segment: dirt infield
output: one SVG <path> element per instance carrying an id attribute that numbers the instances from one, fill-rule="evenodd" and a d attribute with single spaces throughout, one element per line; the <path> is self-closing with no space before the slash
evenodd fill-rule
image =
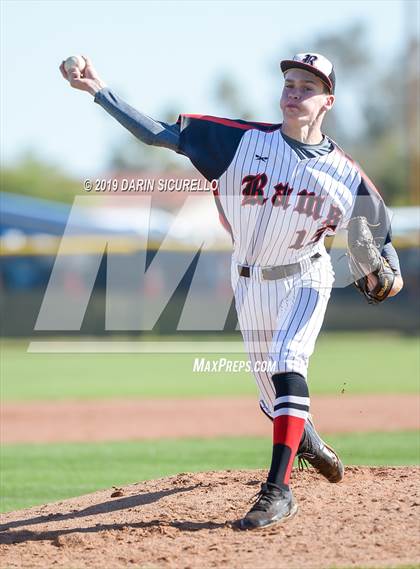
<path id="1" fill-rule="evenodd" d="M 69 402 L 8 403 L 2 405 L 2 420 L 1 439 L 3 443 L 36 442 L 77 442 L 192 437 L 239 436 L 262 436 L 270 434 L 270 425 L 259 409 L 255 398 L 207 398 L 203 399 L 172 399 Z M 417 429 L 420 421 L 419 413 L 420 405 L 419 398 L 414 395 L 346 395 L 342 396 L 320 396 L 311 398 L 311 409 L 320 432 L 324 434 L 335 434 L 351 432 L 385 431 Z"/>
<path id="2" fill-rule="evenodd" d="M 372 468 L 350 467 L 341 484 L 330 484 L 311 471 L 294 472 L 292 484 L 300 509 L 297 516 L 286 524 L 254 532 L 243 532 L 235 528 L 235 521 L 245 513 L 264 476 L 263 471 L 233 471 L 186 474 L 126 486 L 112 498 L 112 490 L 103 491 L 61 502 L 2 515 L 0 549 L 3 567 L 64 568 L 110 568 L 131 567 L 195 569 L 201 567 L 234 569 L 261 568 L 316 569 L 334 567 L 387 567 L 419 561 L 418 520 L 420 502 L 419 483 L 419 470 L 415 468 Z"/>

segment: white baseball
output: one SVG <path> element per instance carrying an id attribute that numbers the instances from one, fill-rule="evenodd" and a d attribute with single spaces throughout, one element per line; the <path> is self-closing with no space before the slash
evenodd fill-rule
<path id="1" fill-rule="evenodd" d="M 74 56 L 72 56 L 66 59 L 64 63 L 64 68 L 67 73 L 69 73 L 72 69 L 77 68 L 82 72 L 86 65 L 85 61 L 82 56 L 78 55 Z"/>

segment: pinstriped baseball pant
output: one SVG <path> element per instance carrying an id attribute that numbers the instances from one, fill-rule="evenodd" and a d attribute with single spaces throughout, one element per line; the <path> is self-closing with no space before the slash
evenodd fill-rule
<path id="1" fill-rule="evenodd" d="M 232 258 L 232 282 L 239 325 L 259 391 L 260 405 L 266 413 L 272 417 L 275 397 L 275 389 L 271 378 L 274 373 L 297 372 L 307 379 L 307 374 L 309 359 L 314 350 L 316 340 L 320 331 L 334 280 L 334 274 L 329 256 L 325 254 L 314 262 L 308 262 L 301 273 L 282 279 L 267 281 L 261 279 L 259 271 L 252 271 L 251 277 L 239 277 L 236 261 Z M 261 367 L 260 362 L 270 362 L 269 371 L 257 371 L 257 366 Z"/>

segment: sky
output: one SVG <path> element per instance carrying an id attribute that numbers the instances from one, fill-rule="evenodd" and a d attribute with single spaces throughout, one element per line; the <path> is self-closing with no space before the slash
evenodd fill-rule
<path id="1" fill-rule="evenodd" d="M 181 112 L 221 115 L 213 90 L 216 78 L 223 74 L 231 75 L 240 85 L 244 98 L 258 113 L 254 120 L 279 122 L 281 117 L 273 107 L 273 95 L 281 90 L 282 80 L 279 72 L 278 85 L 273 80 L 273 70 L 281 59 L 292 56 L 290 49 L 302 44 L 302 51 L 311 51 L 311 43 L 318 35 L 339 30 L 353 21 L 365 23 L 370 33 L 371 48 L 379 61 L 393 58 L 402 45 L 405 30 L 403 0 L 363 0 L 205 1 L 77 1 L 1 0 L 1 164 L 11 164 L 30 149 L 42 159 L 57 165 L 75 177 L 94 176 L 106 171 L 110 149 L 125 139 L 125 131 L 97 105 L 89 94 L 72 90 L 59 73 L 58 67 L 62 60 L 73 54 L 84 54 L 90 57 L 104 81 L 131 105 L 157 119 L 168 106 Z"/>

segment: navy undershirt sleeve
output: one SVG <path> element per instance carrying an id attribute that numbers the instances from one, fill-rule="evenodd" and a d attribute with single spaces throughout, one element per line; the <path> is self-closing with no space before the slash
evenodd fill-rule
<path id="1" fill-rule="evenodd" d="M 382 255 L 388 262 L 391 268 L 396 275 L 401 275 L 401 271 L 400 266 L 398 255 L 392 243 L 390 242 L 384 246 L 382 251 Z"/>
<path id="2" fill-rule="evenodd" d="M 392 237 L 391 222 L 388 210 L 382 198 L 378 192 L 364 176 L 363 176 L 357 192 L 355 205 L 352 213 L 352 217 L 362 216 L 366 218 L 370 226 L 371 231 L 376 244 L 382 255 L 388 262 L 395 273 L 400 275 L 401 273 L 398 255 L 391 241 Z"/>
<path id="3" fill-rule="evenodd" d="M 154 120 L 138 111 L 126 103 L 108 88 L 104 88 L 96 93 L 94 101 L 103 108 L 114 118 L 137 138 L 144 143 L 150 145 L 163 147 L 178 151 L 180 129 L 179 124 L 175 124 L 171 125 L 164 122 Z"/>

